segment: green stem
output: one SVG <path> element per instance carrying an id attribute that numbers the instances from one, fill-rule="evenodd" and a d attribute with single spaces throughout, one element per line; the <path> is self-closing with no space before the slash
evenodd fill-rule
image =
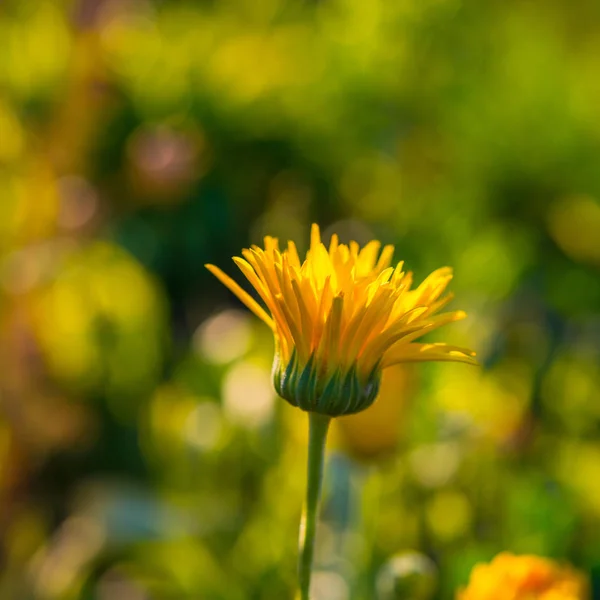
<path id="1" fill-rule="evenodd" d="M 305 511 L 303 516 L 304 532 L 300 540 L 299 573 L 300 600 L 309 600 L 309 594 L 314 548 L 318 509 L 324 465 L 324 455 L 328 429 L 331 418 L 325 415 L 309 412 L 309 438 L 307 472 L 307 487 Z"/>

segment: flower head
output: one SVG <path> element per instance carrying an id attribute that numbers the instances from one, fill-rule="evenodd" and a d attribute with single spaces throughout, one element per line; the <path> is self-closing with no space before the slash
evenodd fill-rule
<path id="1" fill-rule="evenodd" d="M 357 243 L 340 244 L 337 235 L 333 235 L 328 249 L 321 241 L 319 227 L 313 224 L 310 247 L 304 261 L 300 260 L 295 244 L 289 241 L 286 249 L 280 250 L 277 238 L 265 237 L 265 249 L 255 246 L 241 251 L 244 258 L 234 257 L 234 261 L 257 292 L 267 308 L 268 313 L 246 292 L 221 270 L 211 264 L 206 267 L 273 330 L 276 346 L 273 370 L 275 387 L 280 395 L 292 404 L 306 410 L 333 416 L 355 413 L 370 406 L 378 394 L 382 369 L 398 363 L 412 361 L 454 361 L 477 364 L 472 351 L 441 343 L 420 344 L 413 341 L 444 324 L 464 318 L 466 313 L 459 311 L 437 314 L 452 299 L 451 295 L 442 296 L 452 276 L 451 268 L 441 268 L 431 274 L 416 288 L 412 290 L 412 273 L 403 271 L 403 263 L 390 267 L 394 248 L 388 244 L 382 251 L 379 241 L 371 241 L 361 249 Z"/>
<path id="2" fill-rule="evenodd" d="M 488 564 L 479 564 L 473 568 L 468 586 L 457 594 L 457 600 L 583 600 L 588 598 L 588 584 L 584 575 L 568 566 L 563 566 L 551 560 L 531 555 L 516 556 L 508 553 L 501 553 Z"/>

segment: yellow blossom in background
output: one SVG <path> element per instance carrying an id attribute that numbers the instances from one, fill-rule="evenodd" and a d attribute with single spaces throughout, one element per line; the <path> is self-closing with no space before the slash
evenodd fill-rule
<path id="1" fill-rule="evenodd" d="M 366 411 L 336 419 L 332 433 L 335 444 L 355 459 L 365 463 L 381 460 L 394 454 L 406 429 L 406 418 L 416 387 L 416 373 L 412 365 L 398 364 L 386 369 L 383 373 L 377 401 Z"/>
<path id="2" fill-rule="evenodd" d="M 584 574 L 570 567 L 545 558 L 531 555 L 516 556 L 509 553 L 501 553 L 488 564 L 477 564 L 472 571 L 468 585 L 457 593 L 457 600 L 583 600 L 589 598 L 589 588 L 587 579 Z"/>
<path id="3" fill-rule="evenodd" d="M 452 295 L 443 295 L 452 275 L 451 268 L 445 267 L 434 271 L 416 288 L 412 289 L 412 273 L 403 271 L 403 262 L 391 267 L 394 246 L 386 245 L 380 253 L 381 242 L 371 241 L 361 249 L 357 243 L 340 244 L 337 235 L 333 235 L 328 249 L 321 241 L 319 226 L 313 224 L 310 247 L 304 261 L 300 260 L 295 244 L 291 240 L 282 252 L 277 239 L 266 236 L 264 249 L 257 246 L 242 251 L 243 258 L 235 257 L 234 261 L 256 290 L 268 309 L 269 314 L 246 292 L 219 268 L 207 264 L 209 270 L 274 331 L 276 348 L 273 370 L 275 387 L 282 397 L 304 410 L 334 416 L 358 412 L 370 406 L 378 394 L 382 370 L 396 364 L 415 361 L 453 361 L 477 364 L 472 351 L 442 343 L 414 343 L 416 339 L 445 324 L 465 318 L 463 310 L 437 314 L 451 299 Z"/>

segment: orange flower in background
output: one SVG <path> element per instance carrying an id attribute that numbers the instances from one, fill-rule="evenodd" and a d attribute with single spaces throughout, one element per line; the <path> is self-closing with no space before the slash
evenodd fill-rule
<path id="1" fill-rule="evenodd" d="M 532 555 L 517 556 L 509 553 L 501 553 L 488 564 L 478 564 L 473 568 L 468 585 L 457 593 L 457 600 L 584 600 L 589 598 L 589 587 L 587 578 L 584 574 L 567 565 L 562 565 L 552 560 Z"/>
<path id="2" fill-rule="evenodd" d="M 337 235 L 333 235 L 328 249 L 322 242 L 317 224 L 312 227 L 310 248 L 302 262 L 294 243 L 289 241 L 286 250 L 281 251 L 277 238 L 265 237 L 265 250 L 256 246 L 242 251 L 244 259 L 235 257 L 234 261 L 260 296 L 269 313 L 218 267 L 206 265 L 211 272 L 272 329 L 275 338 L 276 350 L 273 370 L 275 387 L 280 395 L 293 405 L 307 411 L 332 416 L 356 413 L 370 407 L 378 393 L 383 369 L 401 363 L 419 361 L 451 361 L 477 364 L 472 351 L 443 343 L 414 343 L 419 337 L 441 326 L 465 318 L 463 310 L 437 314 L 452 298 L 452 294 L 443 295 L 452 277 L 452 269 L 445 267 L 434 271 L 416 288 L 412 289 L 412 273 L 403 271 L 403 262 L 391 267 L 394 246 L 387 245 L 380 252 L 381 242 L 371 241 L 361 249 L 357 243 L 340 244 Z"/>

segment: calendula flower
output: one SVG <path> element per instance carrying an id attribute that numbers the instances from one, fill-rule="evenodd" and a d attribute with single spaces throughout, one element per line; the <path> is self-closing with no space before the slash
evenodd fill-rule
<path id="1" fill-rule="evenodd" d="M 587 578 L 581 573 L 570 567 L 542 557 L 530 555 L 517 556 L 509 553 L 501 553 L 488 564 L 480 564 L 474 567 L 468 585 L 457 594 L 457 600 L 586 600 L 589 596 L 589 588 Z"/>
<path id="2" fill-rule="evenodd" d="M 452 276 L 450 268 L 441 268 L 430 275 L 417 287 L 412 290 L 412 275 L 403 271 L 402 263 L 390 267 L 394 248 L 372 241 L 361 249 L 357 243 L 340 244 L 337 236 L 333 235 L 328 249 L 322 242 L 318 226 L 313 224 L 310 247 L 302 263 L 293 241 L 282 251 L 276 238 L 265 237 L 265 249 L 255 246 L 242 251 L 243 257 L 233 259 L 263 301 L 267 311 L 218 267 L 207 265 L 208 269 L 273 330 L 276 345 L 273 375 L 275 388 L 288 402 L 308 412 L 309 422 L 308 472 L 305 516 L 300 529 L 299 584 L 300 600 L 309 600 L 317 512 L 321 487 L 326 439 L 331 417 L 356 413 L 369 407 L 377 397 L 383 369 L 401 363 L 415 361 L 454 361 L 477 364 L 472 351 L 441 343 L 431 344 L 415 343 L 416 339 L 442 325 L 466 317 L 463 311 L 438 313 L 452 299 L 450 294 L 442 296 Z"/>
<path id="3" fill-rule="evenodd" d="M 378 394 L 382 370 L 394 364 L 413 361 L 454 361 L 476 364 L 473 351 L 442 343 L 414 343 L 423 335 L 445 324 L 462 319 L 467 315 L 462 311 L 438 313 L 452 298 L 451 294 L 443 295 L 453 273 L 448 266 L 435 271 L 412 290 L 412 273 L 403 271 L 403 262 L 391 267 L 394 246 L 386 245 L 380 253 L 381 242 L 371 241 L 361 249 L 357 243 L 340 244 L 337 235 L 333 235 L 328 249 L 321 241 L 319 228 L 315 223 L 312 227 L 310 248 L 304 261 L 300 260 L 295 244 L 290 241 L 282 251 L 276 238 L 266 237 L 264 250 L 256 245 L 242 251 L 243 258 L 233 259 L 263 301 L 267 311 L 220 269 L 213 265 L 207 265 L 208 269 L 273 330 L 276 346 L 273 374 L 276 391 L 291 404 L 307 411 L 336 416 L 358 412 L 371 405 Z"/>

